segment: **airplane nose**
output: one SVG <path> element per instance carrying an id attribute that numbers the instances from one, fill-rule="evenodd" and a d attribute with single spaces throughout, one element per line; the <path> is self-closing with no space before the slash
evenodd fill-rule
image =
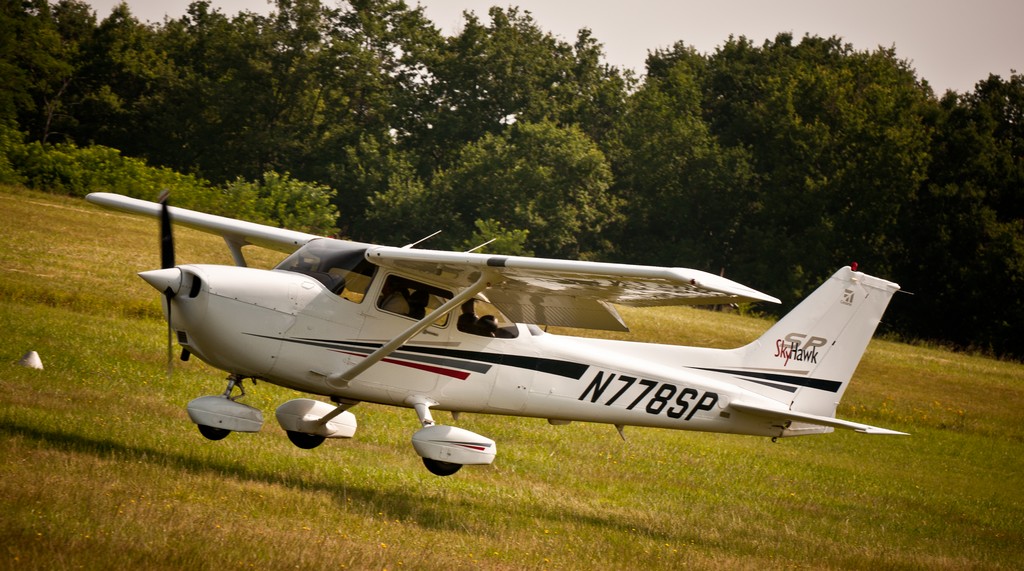
<path id="1" fill-rule="evenodd" d="M 177 294 L 181 286 L 182 278 L 182 271 L 177 267 L 171 268 L 147 271 L 139 273 L 138 275 L 157 290 L 164 294 L 169 288 L 174 296 Z"/>

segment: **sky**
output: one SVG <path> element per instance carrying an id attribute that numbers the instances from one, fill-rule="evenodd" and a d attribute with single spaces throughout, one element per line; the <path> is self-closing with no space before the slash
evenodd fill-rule
<path id="1" fill-rule="evenodd" d="M 426 14 L 444 34 L 456 34 L 461 28 L 463 11 L 473 11 L 485 22 L 489 6 L 516 6 L 531 13 L 539 28 L 571 43 L 580 28 L 590 28 L 594 38 L 604 45 L 605 61 L 614 66 L 631 69 L 642 76 L 647 52 L 669 47 L 681 41 L 703 53 L 711 53 L 731 36 L 744 36 L 758 45 L 782 32 L 790 32 L 797 40 L 806 34 L 824 37 L 838 36 L 860 51 L 894 47 L 899 58 L 909 61 L 920 79 L 926 79 L 939 96 L 948 88 L 962 93 L 972 91 L 976 83 L 994 73 L 1008 80 L 1012 69 L 1024 74 L 1024 2 L 1018 0 L 665 0 L 406 0 L 407 4 L 423 6 Z M 162 22 L 165 16 L 177 18 L 183 15 L 191 0 L 126 0 L 133 14 L 141 21 Z M 211 4 L 229 16 L 243 10 L 268 14 L 274 7 L 268 0 L 211 0 Z M 87 0 L 102 20 L 120 0 Z M 336 0 L 323 0 L 329 6 Z"/>

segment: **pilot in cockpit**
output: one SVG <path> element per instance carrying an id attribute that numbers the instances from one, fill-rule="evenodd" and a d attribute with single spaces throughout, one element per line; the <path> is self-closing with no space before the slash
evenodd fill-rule
<path id="1" fill-rule="evenodd" d="M 462 305 L 462 313 L 457 321 L 457 328 L 461 331 L 477 335 L 489 337 L 494 337 L 498 327 L 497 319 L 492 315 L 486 315 L 482 317 L 478 317 L 475 313 L 475 300 L 471 299 Z"/>

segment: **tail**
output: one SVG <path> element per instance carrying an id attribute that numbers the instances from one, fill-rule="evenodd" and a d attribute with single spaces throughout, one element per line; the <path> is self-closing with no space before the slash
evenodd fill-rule
<path id="1" fill-rule="evenodd" d="M 863 432 L 894 433 L 887 430 L 834 419 L 835 411 L 880 320 L 892 297 L 899 288 L 897 284 L 843 267 L 757 340 L 737 350 L 742 369 L 765 385 L 783 388 L 792 399 L 784 409 L 767 408 L 760 405 L 733 403 L 734 408 L 749 413 L 786 419 L 800 424 L 790 426 L 787 422 L 787 434 L 822 431 L 821 426 L 848 428 Z M 813 429 L 804 423 L 816 425 Z"/>

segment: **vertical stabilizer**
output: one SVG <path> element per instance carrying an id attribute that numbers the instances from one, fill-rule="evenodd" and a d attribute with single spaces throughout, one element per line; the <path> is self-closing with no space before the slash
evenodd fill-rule
<path id="1" fill-rule="evenodd" d="M 756 341 L 740 349 L 743 369 L 775 382 L 797 387 L 790 408 L 796 412 L 832 417 L 839 402 L 891 298 L 899 288 L 897 284 L 843 267 Z"/>

